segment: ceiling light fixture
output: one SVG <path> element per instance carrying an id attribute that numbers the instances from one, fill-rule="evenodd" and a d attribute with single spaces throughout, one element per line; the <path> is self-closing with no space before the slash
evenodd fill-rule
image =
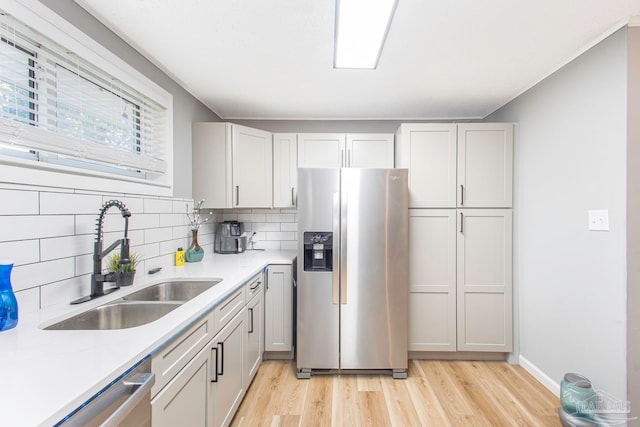
<path id="1" fill-rule="evenodd" d="M 336 0 L 336 14 L 334 52 L 334 68 L 376 69 L 390 24 L 397 4 L 397 0 Z"/>

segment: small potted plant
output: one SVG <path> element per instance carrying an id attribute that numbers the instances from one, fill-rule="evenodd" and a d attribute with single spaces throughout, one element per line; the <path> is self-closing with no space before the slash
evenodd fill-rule
<path id="1" fill-rule="evenodd" d="M 139 263 L 139 255 L 135 253 L 130 253 L 129 258 L 129 264 L 119 264 L 120 258 L 120 253 L 115 252 L 108 258 L 107 267 L 109 271 L 116 274 L 116 284 L 118 287 L 125 286 L 129 286 L 133 284 L 137 264 Z"/>

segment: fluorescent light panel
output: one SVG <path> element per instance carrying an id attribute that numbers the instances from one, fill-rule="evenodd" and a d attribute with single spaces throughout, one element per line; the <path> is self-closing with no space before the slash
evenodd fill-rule
<path id="1" fill-rule="evenodd" d="M 397 0 L 336 0 L 336 27 L 334 50 L 334 68 L 376 69 L 377 65 L 397 2 Z"/>

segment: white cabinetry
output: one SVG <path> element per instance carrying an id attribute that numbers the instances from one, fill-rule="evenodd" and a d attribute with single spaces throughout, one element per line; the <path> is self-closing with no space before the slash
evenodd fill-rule
<path id="1" fill-rule="evenodd" d="M 402 124 L 396 134 L 396 168 L 408 168 L 409 172 L 410 208 L 456 208 L 456 124 Z"/>
<path id="2" fill-rule="evenodd" d="M 500 123 L 475 123 L 471 124 L 402 124 L 397 134 L 396 166 L 409 168 L 410 203 L 410 225 L 409 274 L 410 278 L 409 315 L 409 351 L 448 351 L 509 352 L 512 348 L 512 215 L 511 209 L 474 209 L 479 208 L 509 208 L 512 204 L 512 185 L 513 125 Z"/>
<path id="3" fill-rule="evenodd" d="M 273 205 L 277 208 L 290 208 L 296 206 L 297 186 L 297 134 L 293 133 L 275 133 L 273 136 Z"/>
<path id="4" fill-rule="evenodd" d="M 409 213 L 409 225 L 410 229 L 409 246 L 409 351 L 456 351 L 456 214 L 454 209 L 411 209 Z"/>
<path id="5" fill-rule="evenodd" d="M 192 163 L 193 167 L 193 192 L 194 200 L 206 199 L 205 207 L 212 208 L 272 207 L 272 176 L 272 133 L 235 124 L 211 122 L 213 123 L 193 123 Z"/>
<path id="6" fill-rule="evenodd" d="M 261 273 L 253 278 L 247 285 L 247 298 L 249 301 L 246 307 L 246 311 L 247 315 L 245 320 L 246 326 L 246 336 L 245 377 L 245 388 L 246 390 L 253 379 L 262 360 L 264 349 L 264 309 L 263 274 Z"/>
<path id="7" fill-rule="evenodd" d="M 480 207 L 508 208 L 512 206 L 513 144 L 513 125 L 508 123 L 472 123 L 458 125 L 458 161 L 457 165 L 458 195 L 458 206 L 467 208 Z"/>
<path id="8" fill-rule="evenodd" d="M 291 352 L 293 348 L 292 287 L 292 265 L 269 265 L 267 272 L 267 277 L 265 297 L 265 351 L 276 352 Z"/>
<path id="9" fill-rule="evenodd" d="M 212 340 L 212 346 L 214 350 L 213 377 L 209 385 L 208 399 L 210 411 L 208 425 L 213 427 L 229 425 L 245 393 L 244 383 L 245 339 L 244 325 L 245 313 L 240 311 Z"/>
<path id="10" fill-rule="evenodd" d="M 298 168 L 344 168 L 348 167 L 361 168 L 392 168 L 394 164 L 394 134 L 298 134 Z"/>
<path id="11" fill-rule="evenodd" d="M 210 349 L 205 347 L 178 373 L 162 391 L 151 400 L 152 412 L 152 426 L 157 427 L 173 427 L 178 425 L 205 426 L 207 422 L 207 392 L 209 380 L 210 354 Z"/>
<path id="12" fill-rule="evenodd" d="M 471 351 L 490 351 L 507 352 L 512 350 L 512 212 L 508 209 L 459 209 L 457 216 L 457 295 L 458 317 L 458 350 Z"/>
<path id="13" fill-rule="evenodd" d="M 485 123 L 451 124 L 430 123 L 428 124 L 402 124 L 397 132 L 396 167 L 409 168 L 410 208 L 497 207 L 512 207 L 513 143 L 513 125 L 506 123 Z"/>

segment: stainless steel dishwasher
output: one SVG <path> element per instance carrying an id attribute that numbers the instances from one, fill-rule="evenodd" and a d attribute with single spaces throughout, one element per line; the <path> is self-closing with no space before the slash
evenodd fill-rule
<path id="1" fill-rule="evenodd" d="M 99 392 L 77 409 L 55 425 L 67 427 L 77 426 L 130 427 L 151 426 L 151 405 L 150 401 L 151 389 L 155 381 L 155 377 L 151 370 L 151 357 L 147 357 Z"/>

